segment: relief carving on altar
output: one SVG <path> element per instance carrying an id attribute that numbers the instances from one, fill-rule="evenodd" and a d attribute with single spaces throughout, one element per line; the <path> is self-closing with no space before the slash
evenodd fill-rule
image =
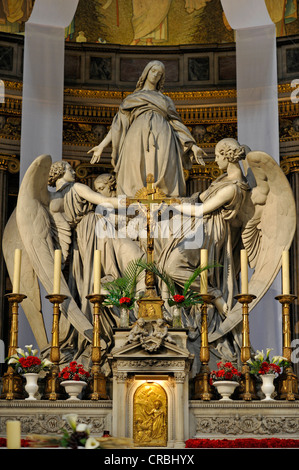
<path id="1" fill-rule="evenodd" d="M 163 387 L 156 383 L 149 383 L 147 382 L 138 387 L 133 398 L 133 438 L 135 446 L 144 447 L 152 446 L 163 447 L 167 446 L 168 428 L 168 422 L 167 418 L 168 412 L 168 406 L 167 395 Z"/>

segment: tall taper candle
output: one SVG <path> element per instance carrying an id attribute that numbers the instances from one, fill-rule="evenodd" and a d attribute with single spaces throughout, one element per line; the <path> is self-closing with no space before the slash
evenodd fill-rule
<path id="1" fill-rule="evenodd" d="M 12 421 L 7 421 L 6 423 L 6 427 L 7 447 L 9 449 L 19 449 L 21 446 L 21 422 L 16 420 Z"/>
<path id="2" fill-rule="evenodd" d="M 282 294 L 285 295 L 289 295 L 290 293 L 290 286 L 289 267 L 289 252 L 287 251 L 283 251 L 282 254 Z"/>
<path id="3" fill-rule="evenodd" d="M 241 294 L 248 294 L 248 260 L 247 251 L 245 250 L 241 250 Z"/>
<path id="4" fill-rule="evenodd" d="M 21 263 L 21 259 L 22 251 L 19 249 L 15 249 L 14 256 L 14 265 L 13 284 L 13 293 L 20 293 L 20 281 Z"/>
<path id="5" fill-rule="evenodd" d="M 100 294 L 101 288 L 101 251 L 99 250 L 95 250 L 94 255 L 94 294 Z"/>
<path id="6" fill-rule="evenodd" d="M 207 269 L 203 271 L 202 271 L 200 276 L 201 284 L 200 293 L 203 294 L 207 294 L 208 278 L 208 271 Z M 206 249 L 201 249 L 200 254 L 201 263 L 200 264 L 201 268 L 203 268 L 207 266 L 208 264 L 208 250 Z"/>
<path id="7" fill-rule="evenodd" d="M 61 262 L 62 254 L 61 250 L 55 250 L 54 261 L 54 275 L 53 290 L 53 294 L 60 294 L 61 276 Z"/>

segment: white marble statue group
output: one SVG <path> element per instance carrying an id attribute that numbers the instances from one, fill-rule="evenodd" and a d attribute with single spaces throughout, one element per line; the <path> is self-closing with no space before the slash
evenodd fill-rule
<path id="1" fill-rule="evenodd" d="M 99 175 L 93 188 L 75 181 L 74 171 L 66 161 L 53 162 L 49 154 L 37 157 L 28 169 L 21 183 L 16 209 L 7 224 L 3 240 L 3 251 L 10 276 L 13 272 L 13 254 L 15 248 L 22 248 L 21 292 L 27 296 L 22 305 L 40 348 L 46 354 L 49 346 L 43 319 L 40 282 L 48 294 L 53 288 L 54 249 L 62 249 L 63 261 L 61 279 L 61 293 L 68 297 L 61 307 L 60 337 L 62 362 L 77 359 L 86 365 L 90 359 L 90 344 L 92 336 L 92 309 L 86 296 L 92 292 L 94 249 L 101 249 L 102 280 L 120 278 L 130 261 L 147 255 L 142 236 L 117 236 L 117 211 L 125 206 L 122 201 L 126 197 L 134 197 L 137 191 L 146 186 L 147 175 L 153 174 L 155 186 L 168 196 L 179 199 L 182 204 L 175 205 L 173 217 L 181 217 L 182 207 L 187 207 L 184 217 L 189 217 L 191 231 L 197 218 L 196 207 L 201 206 L 201 234 L 200 243 L 187 246 L 188 232 L 176 234 L 172 231 L 169 236 L 163 238 L 161 226 L 155 244 L 154 255 L 157 266 L 169 274 L 178 286 L 182 286 L 200 263 L 200 248 L 207 248 L 209 257 L 209 265 L 220 264 L 208 270 L 208 292 L 214 295 L 213 305 L 209 308 L 209 339 L 212 358 L 237 360 L 240 352 L 241 324 L 241 307 L 234 298 L 239 292 L 238 282 L 240 249 L 246 248 L 250 267 L 253 271 L 248 289 L 256 298 L 249 307 L 254 308 L 271 285 L 281 266 L 281 252 L 290 247 L 295 229 L 296 211 L 292 192 L 286 177 L 272 157 L 262 151 L 251 151 L 231 138 L 222 139 L 215 147 L 215 161 L 223 172 L 205 192 L 187 197 L 184 170 L 190 168 L 194 162 L 203 166 L 205 154 L 198 146 L 177 112 L 171 99 L 162 93 L 165 74 L 164 64 L 154 60 L 145 67 L 134 92 L 125 98 L 114 118 L 109 132 L 100 144 L 92 150 L 91 163 L 98 163 L 105 147 L 112 144 L 112 159 L 115 175 Z M 105 308 L 101 325 L 103 354 L 113 346 L 113 328 L 118 324 L 118 309 Z M 198 351 L 200 342 L 200 308 L 196 306 L 185 312 L 185 327 L 189 329 L 189 346 L 192 351 Z M 164 302 L 165 318 L 171 318 L 171 310 L 167 303 L 167 293 L 162 285 L 157 285 Z M 142 277 L 136 289 L 142 294 L 144 286 Z M 200 277 L 192 286 L 194 290 L 200 291 Z M 134 217 L 130 217 L 130 224 L 134 223 Z"/>

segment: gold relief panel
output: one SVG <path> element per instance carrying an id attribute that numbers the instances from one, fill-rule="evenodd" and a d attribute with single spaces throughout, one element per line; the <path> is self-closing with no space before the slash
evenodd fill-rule
<path id="1" fill-rule="evenodd" d="M 160 384 L 153 382 L 146 382 L 139 386 L 135 392 L 133 399 L 133 437 L 134 445 L 138 447 L 164 447 L 167 445 L 168 431 L 168 403 L 166 391 L 164 389 Z"/>

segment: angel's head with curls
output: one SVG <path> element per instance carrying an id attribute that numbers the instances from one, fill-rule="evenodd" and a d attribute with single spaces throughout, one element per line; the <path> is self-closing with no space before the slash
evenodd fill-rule
<path id="1" fill-rule="evenodd" d="M 219 153 L 229 161 L 227 162 L 234 163 L 238 162 L 241 160 L 245 159 L 246 155 L 247 154 L 249 149 L 245 146 L 244 145 L 240 145 L 238 141 L 232 138 L 225 138 L 223 139 L 217 143 L 215 150 L 216 153 Z"/>

